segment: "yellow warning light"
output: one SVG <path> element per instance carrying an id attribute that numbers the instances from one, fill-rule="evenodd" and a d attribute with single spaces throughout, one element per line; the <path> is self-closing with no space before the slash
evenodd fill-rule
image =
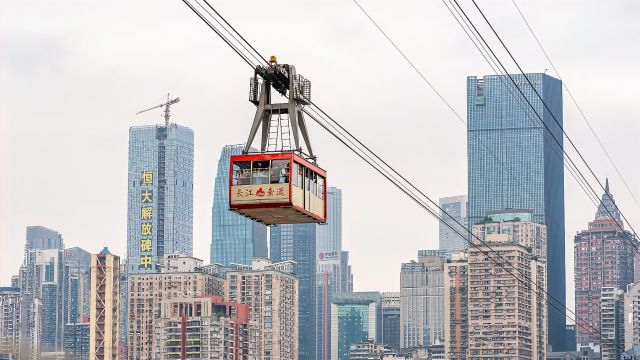
<path id="1" fill-rule="evenodd" d="M 276 63 L 276 56 L 272 55 L 271 57 L 270 55 L 270 62 L 275 63 Z"/>

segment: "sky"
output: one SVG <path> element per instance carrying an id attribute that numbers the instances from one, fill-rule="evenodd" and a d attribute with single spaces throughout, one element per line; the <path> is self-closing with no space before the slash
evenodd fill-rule
<path id="1" fill-rule="evenodd" d="M 27 225 L 43 225 L 61 232 L 67 247 L 78 246 L 95 253 L 107 245 L 114 254 L 125 255 L 126 241 L 128 127 L 163 122 L 160 110 L 134 115 L 170 93 L 182 100 L 171 108 L 172 120 L 195 130 L 194 209 L 194 255 L 208 262 L 211 237 L 211 211 L 215 173 L 221 147 L 244 142 L 256 108 L 247 100 L 251 70 L 179 0 L 100 1 L 0 1 L 0 285 L 6 285 L 21 265 Z M 276 55 L 281 63 L 295 64 L 297 71 L 313 82 L 313 100 L 432 198 L 466 194 L 466 132 L 463 125 L 394 50 L 351 0 L 284 0 L 276 2 L 228 0 L 211 2 L 263 55 Z M 615 201 L 635 229 L 640 229 L 640 207 L 631 194 L 640 200 L 640 171 L 637 144 L 640 134 L 640 44 L 640 3 L 633 1 L 521 1 L 517 2 L 628 184 L 629 192 L 565 92 L 564 97 L 564 128 L 602 182 L 608 175 Z M 438 224 L 435 220 L 315 124 L 310 124 L 310 137 L 320 165 L 328 171 L 328 184 L 343 189 L 343 249 L 350 251 L 355 290 L 398 291 L 400 264 L 416 258 L 418 250 L 438 247 Z M 490 69 L 440 1 L 408 0 L 398 1 L 360 0 L 362 4 L 460 115 L 466 114 L 466 76 L 492 74 Z M 510 0 L 487 0 L 479 4 L 526 72 L 541 72 L 550 67 Z M 595 207 L 569 174 L 565 174 L 565 195 L 568 303 L 573 308 L 573 235 L 594 217 Z M 479 26 L 481 20 L 469 0 L 460 3 Z M 489 29 L 479 28 L 489 38 Z"/>

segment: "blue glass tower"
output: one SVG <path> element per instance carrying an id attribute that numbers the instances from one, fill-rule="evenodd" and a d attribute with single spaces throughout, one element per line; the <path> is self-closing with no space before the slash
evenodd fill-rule
<path id="1" fill-rule="evenodd" d="M 565 275 L 564 206 L 564 184 L 562 151 L 553 138 L 552 133 L 562 146 L 562 81 L 544 74 L 526 74 L 533 85 L 560 124 L 559 126 L 529 84 L 523 75 L 511 75 L 550 131 L 545 128 L 536 115 L 506 76 L 487 76 L 480 78 L 473 76 L 467 78 L 468 156 L 468 227 L 483 220 L 488 212 L 506 209 L 532 209 L 534 221 L 548 226 L 547 263 L 549 276 L 548 283 L 548 293 L 564 305 L 566 292 Z M 565 313 L 549 306 L 549 344 L 557 351 L 562 350 L 563 334 L 565 327 Z"/>
<path id="2" fill-rule="evenodd" d="M 236 264 L 251 265 L 251 257 L 267 257 L 266 226 L 229 211 L 229 187 L 230 157 L 234 155 L 241 155 L 244 145 L 228 145 L 223 147 L 217 168 L 212 211 L 212 242 L 210 248 L 210 259 L 212 264 L 217 263 L 227 266 L 232 263 Z"/>
<path id="3" fill-rule="evenodd" d="M 349 360 L 349 349 L 352 344 L 366 341 L 371 339 L 378 344 L 382 339 L 381 298 L 380 293 L 374 292 L 357 292 L 355 293 L 346 293 L 336 294 L 332 302 L 331 339 L 331 359 L 345 360 Z"/>
<path id="4" fill-rule="evenodd" d="M 271 227 L 270 232 L 271 257 L 274 262 L 289 260 L 294 260 L 294 273 L 299 280 L 298 302 L 299 324 L 299 335 L 298 358 L 302 360 L 316 359 L 316 265 L 316 224 L 287 224 Z"/>
<path id="5" fill-rule="evenodd" d="M 464 228 L 467 222 L 467 195 L 459 195 L 457 196 L 447 197 L 439 199 L 439 205 L 449 216 L 444 215 L 443 211 L 439 211 L 441 215 L 446 223 L 439 223 L 439 249 L 446 251 L 448 256 L 455 252 L 462 251 L 468 247 L 468 237 L 462 238 L 448 226 L 453 227 L 458 233 L 466 235 L 468 234 Z"/>
<path id="6" fill-rule="evenodd" d="M 128 200 L 127 261 L 127 272 L 155 271 L 161 258 L 167 254 L 178 252 L 191 256 L 193 247 L 193 185 L 194 143 L 193 130 L 171 122 L 170 126 L 159 125 L 131 127 L 129 133 Z"/>

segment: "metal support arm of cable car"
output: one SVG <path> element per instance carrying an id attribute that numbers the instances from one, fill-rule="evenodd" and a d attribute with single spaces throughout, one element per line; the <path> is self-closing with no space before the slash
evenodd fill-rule
<path id="1" fill-rule="evenodd" d="M 255 75 L 251 79 L 249 100 L 257 106 L 255 115 L 247 141 L 244 148 L 244 154 L 248 153 L 251 146 L 260 127 L 262 128 L 261 134 L 260 151 L 265 152 L 269 150 L 269 140 L 272 117 L 275 112 L 279 117 L 286 115 L 291 128 L 294 143 L 293 149 L 284 149 L 281 142 L 281 149 L 276 147 L 275 151 L 289 150 L 303 153 L 299 139 L 301 133 L 309 158 L 315 163 L 315 156 L 312 149 L 303 113 L 303 107 L 310 103 L 311 82 L 297 74 L 294 66 L 286 64 L 278 64 L 276 58 L 272 56 L 267 66 L 258 65 L 255 69 Z M 272 103 L 272 88 L 284 97 L 288 97 L 288 101 L 283 103 Z M 282 128 L 279 124 L 276 129 L 275 136 L 283 136 Z"/>

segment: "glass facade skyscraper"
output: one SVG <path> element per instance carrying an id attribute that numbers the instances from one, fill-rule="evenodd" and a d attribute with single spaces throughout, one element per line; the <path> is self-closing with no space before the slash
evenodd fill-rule
<path id="1" fill-rule="evenodd" d="M 468 162 L 468 227 L 483 220 L 488 212 L 509 209 L 532 209 L 533 221 L 547 225 L 548 232 L 547 259 L 549 277 L 548 293 L 564 305 L 566 292 L 565 274 L 564 207 L 564 186 L 562 146 L 562 81 L 544 74 L 536 73 L 527 76 L 559 123 L 560 127 L 522 74 L 511 75 L 517 84 L 549 130 L 547 130 L 507 76 L 486 76 L 482 78 L 471 76 L 467 78 L 467 99 L 468 135 L 467 140 Z M 549 307 L 549 340 L 554 350 L 561 350 L 565 325 L 565 313 Z M 552 135 L 561 143 L 559 147 Z"/>
<path id="2" fill-rule="evenodd" d="M 271 257 L 275 263 L 290 260 L 294 261 L 293 272 L 299 281 L 298 292 L 298 322 L 299 326 L 298 333 L 298 359 L 303 360 L 310 360 L 316 358 L 316 282 L 316 228 L 317 224 L 285 224 L 274 226 L 270 230 Z"/>
<path id="3" fill-rule="evenodd" d="M 32 249 L 62 249 L 64 245 L 62 237 L 60 233 L 54 230 L 41 226 L 27 226 L 26 233 L 26 244 L 27 248 Z"/>
<path id="4" fill-rule="evenodd" d="M 381 298 L 380 293 L 374 292 L 356 292 L 354 293 L 346 293 L 336 294 L 332 302 L 331 309 L 331 360 L 348 360 L 350 346 L 370 339 L 378 344 L 382 339 Z"/>
<path id="5" fill-rule="evenodd" d="M 172 123 L 167 127 L 163 125 L 137 126 L 129 129 L 128 201 L 127 260 L 128 273 L 135 272 L 156 271 L 160 259 L 167 254 L 179 252 L 191 256 L 193 251 L 193 177 L 194 155 L 194 138 L 192 129 Z"/>
<path id="6" fill-rule="evenodd" d="M 266 227 L 262 224 L 253 221 L 236 213 L 229 211 L 229 189 L 230 157 L 234 155 L 241 155 L 244 145 L 228 145 L 223 147 L 217 166 L 212 212 L 212 242 L 210 248 L 210 260 L 212 264 L 217 263 L 225 265 L 236 264 L 251 265 L 251 257 L 267 257 Z"/>
<path id="7" fill-rule="evenodd" d="M 316 254 L 317 264 L 316 281 L 317 285 L 316 296 L 316 359 L 323 359 L 325 350 L 329 353 L 330 346 L 330 336 L 331 302 L 335 293 L 352 292 L 350 267 L 348 263 L 348 252 L 342 250 L 342 190 L 335 187 L 329 187 L 327 191 L 327 224 L 315 226 L 316 232 Z"/>
<path id="8" fill-rule="evenodd" d="M 461 195 L 457 196 L 439 198 L 439 205 L 448 215 L 444 215 L 443 211 L 440 211 L 440 214 L 446 223 L 455 229 L 465 237 L 460 236 L 444 223 L 439 222 L 439 249 L 446 251 L 449 257 L 451 253 L 461 251 L 467 248 L 468 233 L 464 228 L 467 224 L 467 195 Z"/>

